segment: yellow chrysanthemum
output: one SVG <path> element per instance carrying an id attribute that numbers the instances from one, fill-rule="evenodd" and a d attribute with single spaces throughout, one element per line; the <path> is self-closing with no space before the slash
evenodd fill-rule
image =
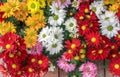
<path id="1" fill-rule="evenodd" d="M 50 6 L 52 2 L 52 0 L 47 0 L 47 5 Z"/>
<path id="2" fill-rule="evenodd" d="M 12 9 L 9 4 L 10 3 L 4 3 L 1 7 L 0 5 L 0 10 L 4 12 L 3 18 L 6 18 L 12 16 L 14 14 Z"/>
<path id="3" fill-rule="evenodd" d="M 26 21 L 26 25 L 36 29 L 37 30 L 44 27 L 46 23 L 45 21 L 45 17 L 41 14 L 36 14 L 31 17 L 28 17 Z"/>
<path id="4" fill-rule="evenodd" d="M 39 2 L 35 0 L 28 0 L 27 4 L 28 8 L 29 11 L 30 9 L 30 13 L 33 14 L 34 14 L 39 11 L 39 6 L 40 8 Z"/>
<path id="5" fill-rule="evenodd" d="M 25 21 L 28 15 L 28 11 L 27 6 L 25 2 L 21 2 L 20 5 L 19 10 L 15 11 L 15 14 L 14 15 L 16 19 L 21 21 Z"/>
<path id="6" fill-rule="evenodd" d="M 45 8 L 46 5 L 45 0 L 39 0 L 40 8 Z"/>
<path id="7" fill-rule="evenodd" d="M 0 24 L 0 34 L 4 35 L 5 33 L 10 32 L 14 32 L 15 34 L 16 30 L 16 27 L 10 22 L 3 22 L 1 23 Z"/>
<path id="8" fill-rule="evenodd" d="M 33 29 L 35 28 L 29 28 L 25 30 L 25 32 L 26 36 L 24 38 L 27 48 L 31 48 L 31 47 L 36 45 L 37 41 L 37 34 L 36 30 Z"/>
<path id="9" fill-rule="evenodd" d="M 110 12 L 111 11 L 117 12 L 116 11 L 118 10 L 119 6 L 120 5 L 116 3 L 112 5 L 109 7 Z"/>

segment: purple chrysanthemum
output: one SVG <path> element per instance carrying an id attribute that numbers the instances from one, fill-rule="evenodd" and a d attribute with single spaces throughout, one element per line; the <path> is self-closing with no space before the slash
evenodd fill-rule
<path id="1" fill-rule="evenodd" d="M 95 77 L 97 74 L 97 66 L 91 62 L 87 62 L 87 63 L 82 64 L 79 69 L 79 71 L 82 71 L 83 77 Z"/>
<path id="2" fill-rule="evenodd" d="M 75 64 L 69 64 L 68 62 L 61 58 L 61 60 L 60 58 L 57 62 L 58 67 L 66 72 L 70 72 L 74 70 L 76 66 Z"/>
<path id="3" fill-rule="evenodd" d="M 41 42 L 37 42 L 37 44 L 31 48 L 31 50 L 29 52 L 30 54 L 37 55 L 41 54 L 42 52 L 43 47 Z"/>

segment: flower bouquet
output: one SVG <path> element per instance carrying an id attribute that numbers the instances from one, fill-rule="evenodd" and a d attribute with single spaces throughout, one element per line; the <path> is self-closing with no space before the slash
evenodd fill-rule
<path id="1" fill-rule="evenodd" d="M 68 77 L 96 77 L 98 70 L 97 66 L 94 61 L 105 60 L 109 60 L 108 67 L 109 70 L 113 75 L 120 76 L 120 54 L 119 50 L 120 42 L 120 1 L 118 0 L 7 0 L 3 0 L 0 4 L 0 59 L 1 57 L 0 69 L 1 73 L 5 76 L 14 77 L 38 77 L 45 74 L 48 71 L 54 71 L 54 68 L 57 67 L 62 70 L 68 73 Z"/>

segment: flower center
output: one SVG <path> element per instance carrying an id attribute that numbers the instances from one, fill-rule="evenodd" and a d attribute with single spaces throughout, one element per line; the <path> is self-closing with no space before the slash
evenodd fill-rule
<path id="1" fill-rule="evenodd" d="M 35 58 L 32 58 L 31 61 L 33 63 L 36 61 Z"/>
<path id="2" fill-rule="evenodd" d="M 9 57 L 12 58 L 14 57 L 14 54 L 9 54 Z"/>
<path id="3" fill-rule="evenodd" d="M 74 27 L 72 26 L 75 24 L 71 23 L 69 25 L 70 27 Z"/>
<path id="4" fill-rule="evenodd" d="M 54 35 L 55 39 L 58 39 L 58 35 L 56 34 Z"/>
<path id="5" fill-rule="evenodd" d="M 16 64 L 12 64 L 12 68 L 15 69 L 17 67 Z"/>
<path id="6" fill-rule="evenodd" d="M 36 4 L 34 3 L 32 3 L 31 6 L 32 9 L 35 9 L 36 8 Z"/>
<path id="7" fill-rule="evenodd" d="M 42 37 L 45 38 L 46 36 L 46 34 L 43 34 Z"/>
<path id="8" fill-rule="evenodd" d="M 92 7 L 92 11 L 96 12 L 97 8 L 96 10 L 96 7 Z"/>
<path id="9" fill-rule="evenodd" d="M 18 56 L 21 56 L 21 52 L 19 51 L 17 52 Z"/>
<path id="10" fill-rule="evenodd" d="M 67 0 L 61 0 L 62 4 L 63 3 Z"/>
<path id="11" fill-rule="evenodd" d="M 113 45 L 112 44 L 111 49 L 114 49 L 116 47 Z"/>
<path id="12" fill-rule="evenodd" d="M 10 10 L 9 8 L 5 8 L 5 10 L 4 11 L 8 13 Z"/>
<path id="13" fill-rule="evenodd" d="M 75 6 L 77 6 L 77 1 L 74 1 L 73 4 Z"/>
<path id="14" fill-rule="evenodd" d="M 86 30 L 86 26 L 84 24 L 81 28 L 83 31 Z"/>
<path id="15" fill-rule="evenodd" d="M 114 67 L 115 69 L 119 69 L 120 65 L 119 67 L 119 64 L 115 64 Z"/>
<path id="16" fill-rule="evenodd" d="M 29 72 L 33 72 L 33 69 L 31 68 L 28 69 Z"/>
<path id="17" fill-rule="evenodd" d="M 93 27 L 93 24 L 91 22 L 90 27 Z"/>
<path id="18" fill-rule="evenodd" d="M 42 60 L 39 60 L 38 63 L 39 64 L 41 65 L 43 62 Z"/>
<path id="19" fill-rule="evenodd" d="M 101 49 L 97 51 L 99 52 L 97 53 L 102 54 L 103 52 L 103 50 Z"/>
<path id="20" fill-rule="evenodd" d="M 110 24 L 107 28 L 108 31 L 112 31 L 113 30 L 113 26 L 111 25 Z"/>
<path id="21" fill-rule="evenodd" d="M 116 56 L 116 54 L 112 54 L 112 57 L 115 58 Z"/>
<path id="22" fill-rule="evenodd" d="M 54 20 L 58 20 L 59 16 L 58 18 L 58 15 L 55 15 L 53 16 Z"/>
<path id="23" fill-rule="evenodd" d="M 76 48 L 76 44 L 72 44 L 71 47 L 72 49 Z"/>
<path id="24" fill-rule="evenodd" d="M 80 53 L 85 53 L 85 49 L 80 49 Z"/>
<path id="25" fill-rule="evenodd" d="M 82 60 L 83 59 L 85 58 L 85 54 L 83 54 L 80 56 Z"/>
<path id="26" fill-rule="evenodd" d="M 82 20 L 85 18 L 82 16 L 80 16 L 79 19 Z"/>
<path id="27" fill-rule="evenodd" d="M 52 44 L 52 48 L 56 48 L 57 46 L 57 44 Z"/>
<path id="28" fill-rule="evenodd" d="M 68 53 L 71 54 L 72 52 L 72 50 L 68 50 Z"/>
<path id="29" fill-rule="evenodd" d="M 8 49 L 12 46 L 9 44 L 8 44 L 6 45 L 6 49 Z"/>
<path id="30" fill-rule="evenodd" d="M 92 43 L 96 42 L 96 38 L 94 37 L 92 37 L 91 40 L 91 42 L 94 42 Z"/>
<path id="31" fill-rule="evenodd" d="M 79 60 L 80 59 L 79 56 L 75 56 L 74 58 L 75 60 Z"/>
<path id="32" fill-rule="evenodd" d="M 89 10 L 87 8 L 83 11 L 85 11 L 85 13 L 89 13 Z"/>
<path id="33" fill-rule="evenodd" d="M 118 34 L 118 38 L 120 38 L 120 34 Z"/>

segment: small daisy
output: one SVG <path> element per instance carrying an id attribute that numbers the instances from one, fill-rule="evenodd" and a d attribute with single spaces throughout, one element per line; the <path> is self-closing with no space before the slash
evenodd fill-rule
<path id="1" fill-rule="evenodd" d="M 55 15 L 49 17 L 48 19 L 48 23 L 51 25 L 55 26 L 60 25 L 64 22 L 64 19 L 66 15 L 67 14 L 61 13 L 57 14 L 53 14 Z"/>
<path id="2" fill-rule="evenodd" d="M 72 17 L 67 20 L 66 21 L 64 24 L 66 29 L 67 30 L 71 33 L 72 33 L 76 32 L 76 34 L 78 30 L 77 29 L 77 23 L 76 19 L 75 19 Z"/>
<path id="3" fill-rule="evenodd" d="M 53 0 L 51 7 L 50 5 L 50 10 L 52 13 L 53 14 L 65 13 L 66 12 L 63 8 L 58 6 L 58 4 L 54 1 Z"/>
<path id="4" fill-rule="evenodd" d="M 56 40 L 51 42 L 50 42 L 45 46 L 47 51 L 49 51 L 49 54 L 52 55 L 56 54 L 60 52 L 61 49 L 62 51 L 63 47 L 62 42 Z"/>
<path id="5" fill-rule="evenodd" d="M 74 0 L 72 3 L 72 7 L 73 7 L 77 9 L 79 8 L 79 3 L 80 5 L 81 0 Z"/>
<path id="6" fill-rule="evenodd" d="M 91 2 L 90 9 L 95 12 L 98 17 L 99 17 L 99 13 L 100 15 L 102 11 L 105 10 L 103 6 L 103 1 L 94 1 L 92 4 Z"/>
<path id="7" fill-rule="evenodd" d="M 101 28 L 102 35 L 104 35 L 108 37 L 109 38 L 111 38 L 117 35 L 119 30 L 120 30 L 119 24 L 116 20 L 113 24 L 113 22 L 110 22 L 102 23 L 100 28 Z"/>

